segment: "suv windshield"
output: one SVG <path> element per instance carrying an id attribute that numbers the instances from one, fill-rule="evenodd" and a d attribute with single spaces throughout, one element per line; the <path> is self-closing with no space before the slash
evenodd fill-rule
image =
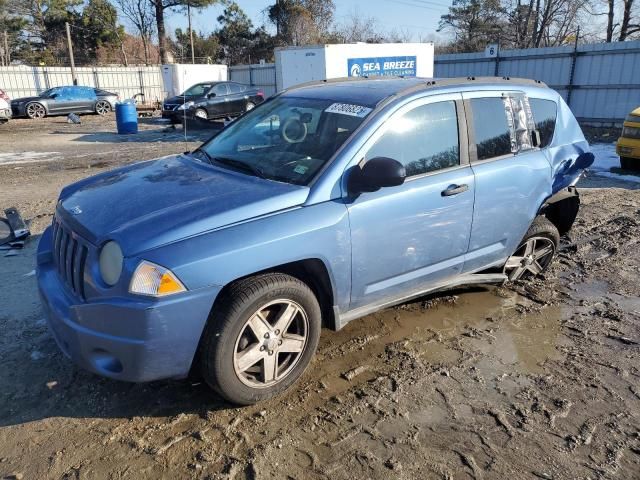
<path id="1" fill-rule="evenodd" d="M 211 162 L 265 178 L 301 185 L 307 185 L 315 175 L 358 127 L 373 109 L 366 106 L 340 103 L 331 100 L 298 98 L 280 96 L 259 106 L 230 125 L 219 134 L 201 147 Z"/>
<path id="2" fill-rule="evenodd" d="M 179 96 L 203 96 L 206 92 L 210 90 L 213 85 L 212 83 L 204 83 L 198 84 L 192 86 L 185 91 Z"/>

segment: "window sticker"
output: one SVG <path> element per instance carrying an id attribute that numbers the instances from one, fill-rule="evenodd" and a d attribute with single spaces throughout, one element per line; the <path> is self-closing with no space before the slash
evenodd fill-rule
<path id="1" fill-rule="evenodd" d="M 305 174 L 308 170 L 308 167 L 307 167 L 303 165 L 299 165 L 294 168 L 294 172 L 301 175 Z"/>
<path id="2" fill-rule="evenodd" d="M 352 104 L 334 103 L 327 108 L 325 112 L 329 113 L 333 113 L 340 114 L 362 118 L 369 114 L 372 110 L 371 108 L 359 105 Z"/>

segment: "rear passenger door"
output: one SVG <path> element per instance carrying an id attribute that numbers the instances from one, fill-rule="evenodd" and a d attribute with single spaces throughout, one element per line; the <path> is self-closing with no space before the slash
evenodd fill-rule
<path id="1" fill-rule="evenodd" d="M 242 85 L 232 82 L 228 82 L 229 95 L 229 101 L 230 109 L 231 113 L 239 113 L 244 112 L 246 103 L 246 99 L 245 95 L 246 87 Z"/>
<path id="2" fill-rule="evenodd" d="M 535 128 L 528 99 L 522 92 L 482 92 L 463 93 L 465 109 L 469 124 L 469 153 L 471 165 L 475 178 L 475 205 L 469 247 L 464 266 L 464 273 L 472 272 L 495 266 L 500 266 L 513 253 L 529 227 L 543 201 L 549 196 L 551 189 L 551 167 L 545 155 L 533 142 L 532 132 Z"/>
<path id="3" fill-rule="evenodd" d="M 413 294 L 444 282 L 460 273 L 468 246 L 474 201 L 474 177 L 468 163 L 466 133 L 461 96 L 457 94 L 432 96 L 411 102 L 392 115 L 370 138 L 358 156 L 360 165 L 376 157 L 394 158 L 405 166 L 407 178 L 403 185 L 362 193 L 348 205 L 352 248 L 352 309 L 377 304 Z"/>

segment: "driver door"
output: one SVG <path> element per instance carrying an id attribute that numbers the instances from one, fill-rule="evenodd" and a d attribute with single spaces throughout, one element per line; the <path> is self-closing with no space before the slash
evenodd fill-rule
<path id="1" fill-rule="evenodd" d="M 350 221 L 352 250 L 352 280 L 351 309 L 385 302 L 410 295 L 444 282 L 461 272 L 469 241 L 474 203 L 474 176 L 468 162 L 465 121 L 461 94 L 449 94 L 422 98 L 404 106 L 394 114 L 374 133 L 358 156 L 365 162 L 376 157 L 388 157 L 400 161 L 406 168 L 407 177 L 403 185 L 381 189 L 375 192 L 361 194 L 347 207 Z"/>

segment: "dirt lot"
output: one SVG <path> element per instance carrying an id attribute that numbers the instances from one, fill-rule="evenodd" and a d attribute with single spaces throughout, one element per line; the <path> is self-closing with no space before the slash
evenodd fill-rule
<path id="1" fill-rule="evenodd" d="M 182 131 L 163 132 L 163 125 L 145 123 L 142 135 L 117 138 L 113 121 L 83 116 L 83 125 L 67 125 L 63 119 L 15 122 L 0 128 L 0 208 L 16 205 L 30 222 L 34 236 L 21 253 L 8 258 L 0 251 L 0 361 L 0 476 L 28 479 L 275 478 L 311 479 L 382 478 L 509 478 L 554 479 L 577 478 L 640 479 L 640 192 L 633 183 L 590 177 L 582 185 L 583 206 L 575 228 L 563 241 L 561 254 L 545 277 L 528 284 L 470 289 L 429 297 L 352 322 L 341 332 L 324 331 L 316 359 L 303 379 L 284 396 L 254 407 L 238 409 L 222 402 L 197 380 L 136 385 L 107 380 L 77 369 L 59 352 L 47 330 L 37 298 L 33 267 L 38 236 L 49 223 L 59 189 L 70 182 L 127 162 L 183 151 L 196 144 L 182 141 Z"/>

